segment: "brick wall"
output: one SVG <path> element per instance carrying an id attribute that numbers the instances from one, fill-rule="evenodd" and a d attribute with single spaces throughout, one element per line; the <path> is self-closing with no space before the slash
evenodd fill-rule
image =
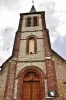
<path id="1" fill-rule="evenodd" d="M 66 100 L 66 61 L 58 55 L 56 53 L 52 52 L 53 54 L 53 59 L 55 62 L 56 76 L 57 78 L 58 90 L 60 96 L 60 100 Z"/>
<path id="2" fill-rule="evenodd" d="M 8 70 L 9 63 L 8 63 L 4 64 L 4 65 L 1 71 L 0 72 L 0 100 L 3 100 L 4 99 L 4 95 L 6 83 Z"/>

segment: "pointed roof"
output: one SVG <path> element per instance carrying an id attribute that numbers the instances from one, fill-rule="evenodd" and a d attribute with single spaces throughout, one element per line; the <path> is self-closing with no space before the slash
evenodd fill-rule
<path id="1" fill-rule="evenodd" d="M 36 12 L 36 10 L 33 4 L 30 11 L 31 12 Z"/>

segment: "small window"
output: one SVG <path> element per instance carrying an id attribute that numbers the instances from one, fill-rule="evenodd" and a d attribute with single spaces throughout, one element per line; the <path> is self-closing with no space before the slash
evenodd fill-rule
<path id="1" fill-rule="evenodd" d="M 29 18 L 31 17 L 27 18 L 27 27 L 30 27 L 31 25 L 31 18 Z"/>
<path id="2" fill-rule="evenodd" d="M 34 17 L 33 20 L 33 26 L 37 26 L 37 17 Z"/>

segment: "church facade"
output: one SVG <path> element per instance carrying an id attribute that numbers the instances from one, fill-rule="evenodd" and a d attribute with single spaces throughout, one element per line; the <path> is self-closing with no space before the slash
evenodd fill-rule
<path id="1" fill-rule="evenodd" d="M 49 33 L 49 31 L 46 27 L 45 16 L 45 12 L 41 11 L 42 12 L 36 12 L 34 5 L 33 5 L 30 12 L 28 13 L 21 13 L 20 16 L 19 26 L 17 31 L 16 34 L 13 49 L 12 55 L 6 62 L 5 61 L 1 67 L 0 76 L 0 100 L 66 100 L 66 60 L 65 60 L 61 57 L 54 51 L 51 48 Z"/>

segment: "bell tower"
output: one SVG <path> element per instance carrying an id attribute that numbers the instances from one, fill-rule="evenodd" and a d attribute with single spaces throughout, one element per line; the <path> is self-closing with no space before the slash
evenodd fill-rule
<path id="1" fill-rule="evenodd" d="M 6 84 L 7 89 L 6 90 L 5 96 L 6 100 L 50 100 L 51 97 L 51 100 L 57 100 L 58 96 L 58 92 L 56 76 L 54 61 L 52 59 L 51 48 L 49 36 L 49 31 L 46 27 L 45 18 L 45 13 L 44 11 L 38 12 L 36 10 L 33 4 L 32 7 L 29 13 L 22 13 L 20 14 L 20 18 L 18 30 L 16 33 L 14 44 L 13 51 L 13 57 L 10 63 L 9 73 L 8 82 Z M 10 86 L 11 83 L 11 88 Z"/>

